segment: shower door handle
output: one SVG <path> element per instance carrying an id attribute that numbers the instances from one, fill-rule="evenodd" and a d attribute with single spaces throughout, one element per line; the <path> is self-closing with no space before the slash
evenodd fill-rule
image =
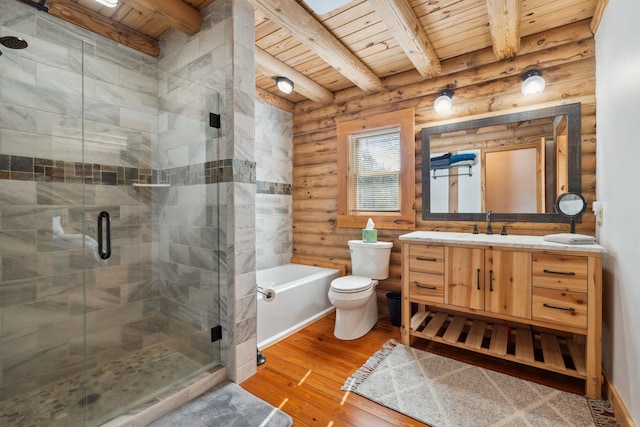
<path id="1" fill-rule="evenodd" d="M 101 259 L 106 259 L 110 258 L 111 254 L 111 219 L 109 213 L 106 211 L 102 211 L 98 216 L 97 222 L 98 240 L 98 252 Z M 106 233 L 106 249 L 104 246 L 103 237 Z M 103 226 L 106 222 L 106 229 L 103 233 Z"/>

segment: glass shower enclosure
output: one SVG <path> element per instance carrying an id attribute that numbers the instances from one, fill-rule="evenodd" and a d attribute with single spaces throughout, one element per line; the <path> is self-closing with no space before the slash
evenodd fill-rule
<path id="1" fill-rule="evenodd" d="M 220 322 L 218 247 L 218 197 L 216 185 L 216 149 L 219 130 L 210 126 L 210 114 L 218 110 L 217 92 L 90 42 L 76 42 L 30 33 L 29 25 L 21 35 L 30 47 L 20 52 L 4 52 L 0 64 L 0 425 L 98 426 L 220 363 L 220 341 L 211 342 Z"/>

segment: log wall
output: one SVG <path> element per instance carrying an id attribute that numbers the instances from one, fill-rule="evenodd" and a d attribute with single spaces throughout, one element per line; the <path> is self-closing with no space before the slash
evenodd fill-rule
<path id="1" fill-rule="evenodd" d="M 424 80 L 415 72 L 408 72 L 384 79 L 385 91 L 367 96 L 356 87 L 337 93 L 335 103 L 324 107 L 308 101 L 296 104 L 293 119 L 293 251 L 294 257 L 345 264 L 351 272 L 347 241 L 361 237 L 360 229 L 337 228 L 337 162 L 336 123 L 344 121 L 411 107 L 415 108 L 416 148 L 416 230 L 470 231 L 471 222 L 422 221 L 421 148 L 420 130 L 426 126 L 577 102 L 582 103 L 582 192 L 589 204 L 595 200 L 596 167 L 595 160 L 595 43 L 587 20 L 523 38 L 518 56 L 508 60 L 496 61 L 491 48 L 443 61 L 441 74 L 436 78 Z M 398 236 L 407 231 L 378 230 L 378 240 L 395 242 L 391 256 L 390 277 L 377 287 L 380 311 L 386 311 L 385 292 L 400 289 L 400 248 Z M 547 83 L 545 91 L 537 97 L 525 98 L 520 94 L 521 75 L 531 68 L 540 69 Z M 511 234 L 529 234 L 538 235 L 568 231 L 568 224 L 530 223 L 506 223 Z M 444 117 L 433 110 L 433 103 L 439 91 L 447 86 L 455 90 L 453 111 Z M 595 234 L 595 218 L 589 208 L 576 232 L 587 234 Z M 494 228 L 498 229 L 503 223 L 496 222 Z"/>

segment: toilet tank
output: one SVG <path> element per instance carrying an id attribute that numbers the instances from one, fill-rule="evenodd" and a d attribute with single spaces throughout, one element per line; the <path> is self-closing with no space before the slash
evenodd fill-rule
<path id="1" fill-rule="evenodd" d="M 383 242 L 367 243 L 360 240 L 350 240 L 348 243 L 351 256 L 352 268 L 352 275 L 367 277 L 380 280 L 388 278 L 390 255 L 393 242 Z"/>

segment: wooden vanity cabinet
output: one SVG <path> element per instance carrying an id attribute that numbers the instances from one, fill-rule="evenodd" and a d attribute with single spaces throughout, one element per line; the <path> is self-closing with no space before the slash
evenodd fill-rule
<path id="1" fill-rule="evenodd" d="M 450 246 L 446 248 L 445 303 L 455 306 L 531 319 L 531 254 L 527 252 L 517 252 L 506 250 L 484 249 Z"/>
<path id="2" fill-rule="evenodd" d="M 602 247 L 593 244 L 585 250 L 577 246 L 570 247 L 546 242 L 535 236 L 514 236 L 508 239 L 492 236 L 475 236 L 471 238 L 459 233 L 433 232 L 414 232 L 400 237 L 402 248 L 402 344 L 409 345 L 416 338 L 427 339 L 584 379 L 587 396 L 598 398 L 601 394 L 601 333 Z M 412 315 L 409 309 L 412 303 L 418 303 L 418 312 Z"/>
<path id="3" fill-rule="evenodd" d="M 546 321 L 568 326 L 587 328 L 588 279 L 587 281 L 589 258 L 583 256 L 561 255 L 550 255 L 537 253 L 533 255 L 532 270 L 532 300 L 532 316 L 534 320 Z"/>
<path id="4" fill-rule="evenodd" d="M 461 247 L 447 247 L 446 252 L 446 303 L 455 306 L 478 310 L 484 310 L 485 306 L 485 288 L 484 249 Z"/>
<path id="5" fill-rule="evenodd" d="M 426 302 L 440 303 L 444 302 L 444 247 L 441 245 L 410 245 L 408 248 L 408 282 L 409 292 L 415 301 Z"/>

